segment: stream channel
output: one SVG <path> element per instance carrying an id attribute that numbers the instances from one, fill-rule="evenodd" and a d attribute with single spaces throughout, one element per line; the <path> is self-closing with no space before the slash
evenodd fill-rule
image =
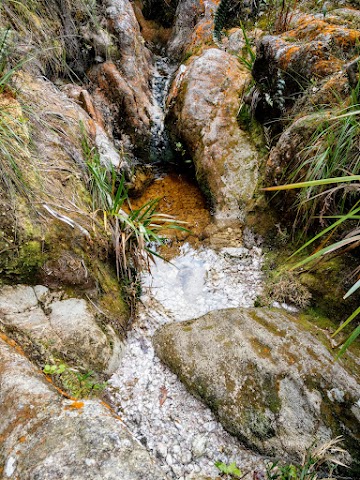
<path id="1" fill-rule="evenodd" d="M 198 317 L 212 310 L 234 307 L 251 307 L 260 291 L 261 279 L 262 252 L 250 234 L 239 233 L 228 227 L 215 242 L 208 238 L 206 242 L 182 242 L 170 263 L 160 259 L 152 266 L 151 273 L 142 275 L 142 295 L 139 303 L 138 314 L 129 332 L 121 366 L 111 379 L 108 393 L 114 408 L 133 433 L 158 461 L 170 478 L 180 480 L 204 477 L 215 478 L 219 472 L 214 465 L 215 461 L 236 462 L 244 473 L 259 466 L 260 458 L 242 446 L 237 439 L 228 434 L 205 405 L 188 392 L 177 377 L 156 358 L 152 344 L 152 337 L 157 328 L 167 323 L 187 320 Z M 145 196 L 166 196 L 163 201 L 169 208 L 166 213 L 176 213 L 179 220 L 189 220 L 190 228 L 201 233 L 211 221 L 202 196 L 195 185 L 179 174 L 158 174 L 154 183 Z M 150 157 L 165 158 L 169 145 L 164 122 L 166 97 L 175 67 L 168 58 L 156 57 L 152 86 L 155 101 L 152 132 L 153 140 Z M 148 199 L 143 197 L 140 204 Z"/>

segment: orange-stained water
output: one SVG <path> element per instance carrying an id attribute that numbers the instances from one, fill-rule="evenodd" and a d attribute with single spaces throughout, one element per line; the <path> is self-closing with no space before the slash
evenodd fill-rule
<path id="1" fill-rule="evenodd" d="M 198 244 L 203 237 L 205 228 L 211 223 L 211 216 L 204 197 L 196 183 L 182 174 L 170 173 L 154 181 L 144 192 L 139 198 L 131 199 L 131 204 L 133 209 L 137 209 L 149 201 L 156 198 L 161 198 L 157 210 L 160 213 L 173 215 L 177 220 L 187 222 L 183 226 L 192 233 L 171 229 L 164 230 L 162 234 L 171 240 L 170 244 L 162 248 L 161 254 L 167 257 L 171 257 L 175 254 L 177 249 L 185 240 L 194 246 Z"/>

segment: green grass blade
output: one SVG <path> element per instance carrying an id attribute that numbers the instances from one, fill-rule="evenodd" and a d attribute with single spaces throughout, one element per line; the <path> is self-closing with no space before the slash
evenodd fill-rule
<path id="1" fill-rule="evenodd" d="M 360 278 L 348 291 L 343 298 L 344 299 L 346 299 L 353 294 L 356 290 L 360 288 Z"/>
<path id="2" fill-rule="evenodd" d="M 268 187 L 262 188 L 263 191 L 272 191 L 289 190 L 293 189 L 311 187 L 313 186 L 326 185 L 355 181 L 360 181 L 360 175 L 352 175 L 348 176 L 322 179 L 309 181 L 294 183 L 285 185 Z"/>
<path id="3" fill-rule="evenodd" d="M 326 254 L 330 253 L 351 243 L 355 242 L 360 241 L 360 236 L 355 236 L 355 237 L 344 239 L 320 250 L 301 261 L 291 268 L 291 270 L 293 270 L 302 266 Z"/>
<path id="4" fill-rule="evenodd" d="M 360 334 L 360 325 L 357 326 L 357 327 L 348 338 L 342 346 L 341 349 L 337 355 L 337 358 L 341 357 L 350 346 L 356 339 Z M 359 306 L 358 313 L 359 314 L 360 312 L 360 308 Z"/>
<path id="5" fill-rule="evenodd" d="M 346 320 L 332 335 L 332 337 L 336 336 L 339 332 L 343 330 L 350 322 L 360 314 L 360 305 Z"/>
<path id="6" fill-rule="evenodd" d="M 324 235 L 343 223 L 345 221 L 349 219 L 352 219 L 354 214 L 356 214 L 360 211 L 360 207 L 357 208 L 353 208 L 348 214 L 344 215 L 338 220 L 331 225 L 322 230 L 319 234 L 316 235 L 308 241 L 289 257 L 290 259 L 296 255 L 309 246 Z M 301 265 L 297 264 L 291 269 L 295 269 Z M 359 201 L 355 206 L 360 203 Z"/>

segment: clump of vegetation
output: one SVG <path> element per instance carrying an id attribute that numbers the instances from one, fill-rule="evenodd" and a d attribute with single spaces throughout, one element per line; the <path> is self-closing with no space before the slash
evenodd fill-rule
<path id="1" fill-rule="evenodd" d="M 238 55 L 238 58 L 241 63 L 251 72 L 252 69 L 256 58 L 256 53 L 253 48 L 253 46 L 247 34 L 244 24 L 240 21 L 240 27 L 242 31 L 245 43 L 245 45 L 243 51 L 243 55 Z"/>
<path id="2" fill-rule="evenodd" d="M 279 461 L 266 463 L 265 471 L 261 469 L 256 470 L 253 474 L 253 480 L 317 480 L 325 477 L 332 478 L 335 471 L 338 466 L 347 467 L 343 460 L 344 455 L 348 453 L 338 445 L 342 441 L 340 436 L 319 446 L 313 445 L 307 450 L 301 463 L 284 463 Z M 245 477 L 250 471 L 243 475 L 235 463 L 228 465 L 222 462 L 216 462 L 215 465 L 220 470 L 222 477 L 230 480 L 234 480 Z"/>
<path id="3" fill-rule="evenodd" d="M 66 75 L 76 79 L 83 76 L 93 52 L 91 46 L 85 42 L 79 30 L 82 26 L 91 24 L 94 30 L 96 26 L 94 13 L 95 3 L 91 0 L 81 0 L 77 2 L 58 2 L 54 0 L 3 0 L 0 5 L 0 25 L 8 25 L 12 33 L 17 37 L 17 46 L 14 52 L 13 58 L 15 62 L 24 56 L 35 55 L 37 67 L 40 67 L 45 75 L 50 76 Z"/>
<path id="4" fill-rule="evenodd" d="M 347 467 L 339 457 L 347 452 L 338 445 L 341 440 L 341 436 L 329 441 L 318 447 L 314 445 L 309 448 L 304 456 L 303 461 L 299 464 L 282 464 L 278 462 L 273 463 L 269 462 L 266 467 L 266 480 L 316 480 L 319 478 L 324 478 L 325 474 L 328 478 L 333 477 L 334 470 L 339 466 Z"/>
<path id="5" fill-rule="evenodd" d="M 82 373 L 75 369 L 70 367 L 64 363 L 60 362 L 55 364 L 46 364 L 43 369 L 43 372 L 47 375 L 53 376 L 55 380 L 60 382 L 63 387 L 72 397 L 77 399 L 82 398 L 87 398 L 97 396 L 106 388 L 107 384 L 106 382 L 102 382 L 97 379 L 96 375 L 93 371 L 89 371 Z"/>
<path id="6" fill-rule="evenodd" d="M 273 191 L 298 189 L 300 192 L 297 196 L 295 204 L 297 211 L 294 230 L 306 233 L 310 231 L 316 232 L 291 257 L 315 247 L 311 254 L 291 267 L 293 270 L 310 266 L 325 256 L 342 254 L 351 251 L 357 259 L 357 250 L 360 245 L 360 202 L 359 198 L 360 188 L 360 157 L 359 153 L 360 129 L 359 125 L 360 107 L 359 101 L 360 80 L 351 93 L 346 105 L 332 112 L 325 112 L 306 146 L 300 151 L 295 160 L 289 166 L 286 174 L 292 183 L 278 187 L 271 187 L 264 190 Z M 345 300 L 360 288 L 360 268 L 356 267 L 353 274 L 353 285 L 344 296 Z M 342 346 L 338 355 L 342 355 L 360 334 L 360 325 L 358 325 Z M 358 307 L 339 328 L 333 335 L 336 335 L 360 315 L 360 307 Z"/>
<path id="7" fill-rule="evenodd" d="M 92 195 L 93 202 L 94 220 L 101 215 L 105 230 L 110 234 L 113 251 L 115 255 L 115 262 L 118 279 L 125 282 L 126 292 L 130 306 L 133 310 L 140 286 L 139 274 L 145 270 L 150 271 L 150 262 L 154 260 L 154 257 L 159 256 L 155 250 L 156 246 L 165 244 L 166 239 L 160 235 L 164 230 L 173 229 L 186 230 L 171 215 L 157 213 L 159 198 L 154 199 L 147 202 L 139 208 L 134 210 L 131 205 L 124 175 L 118 173 L 112 165 L 102 165 L 97 150 L 89 145 L 86 135 L 84 135 L 82 143 L 90 175 L 89 180 L 89 188 Z"/>
<path id="8" fill-rule="evenodd" d="M 310 304 L 312 296 L 307 287 L 302 284 L 297 274 L 291 271 L 285 271 L 271 279 L 266 283 L 264 291 L 261 297 L 261 303 L 268 303 L 271 299 L 271 303 L 276 302 L 282 304 L 284 303 L 293 305 L 301 309 L 308 307 Z"/>
<path id="9" fill-rule="evenodd" d="M 213 35 L 215 42 L 220 42 L 221 40 L 222 31 L 226 24 L 228 17 L 230 11 L 233 6 L 233 0 L 221 0 L 221 1 L 216 11 L 214 19 L 214 24 Z"/>
<path id="10" fill-rule="evenodd" d="M 234 462 L 228 465 L 227 464 L 223 462 L 218 461 L 214 463 L 216 464 L 215 465 L 219 470 L 223 478 L 232 479 L 237 479 L 241 478 L 242 474 L 241 470 L 237 467 L 236 463 Z"/>
<path id="11" fill-rule="evenodd" d="M 9 192 L 19 192 L 23 194 L 27 194 L 26 182 L 18 165 L 18 159 L 24 157 L 28 157 L 28 150 L 27 148 L 29 140 L 26 125 L 26 119 L 23 115 L 22 109 L 14 102 L 10 83 L 15 72 L 23 65 L 24 61 L 20 62 L 11 68 L 8 64 L 11 51 L 10 30 L 7 29 L 0 32 L 0 95 L 3 94 L 0 99 L 0 172 L 1 180 L 6 186 Z"/>
<path id="12" fill-rule="evenodd" d="M 308 143 L 298 155 L 296 161 L 289 166 L 287 173 L 291 183 L 323 181 L 314 184 L 307 183 L 298 195 L 297 202 L 297 216 L 296 223 L 307 229 L 317 221 L 324 225 L 328 215 L 343 215 L 354 202 L 358 194 L 358 184 L 346 181 L 340 181 L 330 189 L 326 180 L 332 178 L 346 177 L 346 174 L 356 173 L 360 171 L 360 158 L 358 150 L 358 145 L 360 138 L 360 129 L 359 125 L 360 107 L 358 102 L 359 86 L 352 93 L 350 99 L 350 105 L 334 113 L 325 112 L 323 118 L 319 123 Z"/>

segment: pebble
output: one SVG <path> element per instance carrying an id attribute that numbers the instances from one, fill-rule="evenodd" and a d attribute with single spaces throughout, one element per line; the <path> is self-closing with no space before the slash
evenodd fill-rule
<path id="1" fill-rule="evenodd" d="M 161 443 L 157 445 L 157 450 L 161 456 L 165 458 L 167 455 L 167 449 L 166 445 L 165 445 Z"/>
<path id="2" fill-rule="evenodd" d="M 181 453 L 181 449 L 179 445 L 174 445 L 172 448 L 172 450 L 174 454 L 178 454 Z"/>
<path id="3" fill-rule="evenodd" d="M 199 457 L 203 455 L 204 454 L 206 449 L 207 441 L 206 437 L 202 436 L 196 436 L 192 444 L 192 450 L 193 454 L 195 457 Z"/>
<path id="4" fill-rule="evenodd" d="M 173 463 L 173 458 L 169 453 L 166 457 L 166 463 L 171 466 Z"/>
<path id="5" fill-rule="evenodd" d="M 182 453 L 181 460 L 184 465 L 191 463 L 192 457 L 191 451 L 186 449 Z"/>

